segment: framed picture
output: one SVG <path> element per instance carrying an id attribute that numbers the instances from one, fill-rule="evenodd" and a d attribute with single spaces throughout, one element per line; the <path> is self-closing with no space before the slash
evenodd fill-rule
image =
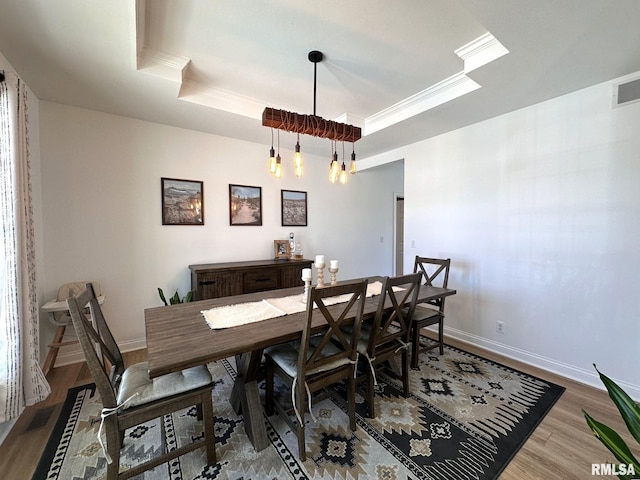
<path id="1" fill-rule="evenodd" d="M 230 217 L 230 225 L 239 225 L 258 226 L 262 225 L 262 212 L 261 187 L 237 185 L 229 184 L 229 191 Z"/>
<path id="2" fill-rule="evenodd" d="M 289 259 L 291 250 L 290 249 L 290 245 L 289 240 L 274 240 L 274 259 Z"/>
<path id="3" fill-rule="evenodd" d="M 162 212 L 162 225 L 204 225 L 203 181 L 185 180 L 161 177 L 161 184 Z"/>
<path id="4" fill-rule="evenodd" d="M 281 210 L 282 226 L 307 226 L 307 192 L 287 190 L 281 190 Z"/>

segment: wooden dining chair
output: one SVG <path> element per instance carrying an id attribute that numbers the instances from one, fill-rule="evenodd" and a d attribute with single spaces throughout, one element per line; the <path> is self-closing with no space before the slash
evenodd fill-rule
<path id="1" fill-rule="evenodd" d="M 362 392 L 367 402 L 369 416 L 375 418 L 374 388 L 377 383 L 376 376 L 376 371 L 382 370 L 393 377 L 402 380 L 404 397 L 409 396 L 409 338 L 411 327 L 411 319 L 414 312 L 419 291 L 421 274 L 416 273 L 400 276 L 384 278 L 375 317 L 372 323 L 364 322 L 362 326 L 357 348 L 359 355 L 362 374 L 358 374 L 357 387 L 366 383 L 366 387 Z M 399 373 L 394 362 L 398 357 L 402 360 Z"/>
<path id="2" fill-rule="evenodd" d="M 88 283 L 85 290 L 67 300 L 72 321 L 103 405 L 101 427 L 98 435 L 100 444 L 105 448 L 101 435 L 103 427 L 106 433 L 107 480 L 130 478 L 186 453 L 205 446 L 208 465 L 215 464 L 214 427 L 212 404 L 213 379 L 206 366 L 199 366 L 151 379 L 148 375 L 148 362 L 137 363 L 125 369 L 121 353 L 107 325 L 99 304 L 92 284 Z M 125 442 L 135 442 L 135 437 L 124 438 L 125 432 L 129 427 L 196 405 L 199 420 L 204 419 L 204 438 L 160 455 L 120 473 L 120 453 Z M 90 314 L 88 319 L 84 312 L 88 304 Z M 160 422 L 164 430 L 164 423 Z"/>
<path id="3" fill-rule="evenodd" d="M 308 403 L 311 411 L 311 395 L 332 384 L 345 380 L 347 384 L 349 424 L 352 431 L 356 431 L 355 412 L 355 371 L 357 360 L 356 344 L 361 326 L 367 285 L 367 280 L 348 282 L 320 288 L 312 287 L 308 295 L 306 319 L 300 340 L 266 348 L 264 352 L 266 364 L 266 410 L 268 415 L 272 415 L 275 409 L 281 414 L 297 437 L 300 461 L 306 461 L 305 442 L 305 425 L 304 418 Z M 286 397 L 279 399 L 274 398 L 274 378 L 276 374 L 289 388 L 293 405 L 286 401 Z M 344 302 L 328 306 L 328 298 L 345 295 Z M 352 334 L 347 338 L 345 333 L 348 327 Z M 291 409 L 295 415 L 290 417 Z"/>
<path id="4" fill-rule="evenodd" d="M 441 356 L 444 352 L 444 337 L 443 333 L 445 297 L 418 304 L 412 317 L 411 337 L 412 347 L 411 364 L 412 368 L 418 368 L 419 353 L 438 348 Z M 440 259 L 416 256 L 414 264 L 414 271 L 422 274 L 424 285 L 447 288 L 451 259 Z M 438 335 L 437 340 L 422 334 L 422 328 L 438 324 Z M 419 340 L 423 337 L 429 341 L 428 345 L 422 347 Z"/>

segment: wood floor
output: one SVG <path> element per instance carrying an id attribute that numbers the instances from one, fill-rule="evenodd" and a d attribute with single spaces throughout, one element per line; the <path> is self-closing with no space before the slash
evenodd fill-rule
<path id="1" fill-rule="evenodd" d="M 494 360 L 566 387 L 565 392 L 499 478 L 506 480 L 551 479 L 576 479 L 599 478 L 591 475 L 591 463 L 612 463 L 616 460 L 591 433 L 585 423 L 581 410 L 583 408 L 597 419 L 607 424 L 621 433 L 629 445 L 636 445 L 628 433 L 615 408 L 605 392 L 471 346 L 453 341 L 449 343 Z M 92 382 L 89 371 L 84 363 L 51 369 L 47 377 L 52 388 L 52 393 L 45 401 L 26 410 L 0 447 L 0 476 L 5 479 L 19 480 L 31 478 L 57 417 L 68 388 Z M 124 354 L 126 364 L 143 361 L 147 351 L 140 350 Z"/>

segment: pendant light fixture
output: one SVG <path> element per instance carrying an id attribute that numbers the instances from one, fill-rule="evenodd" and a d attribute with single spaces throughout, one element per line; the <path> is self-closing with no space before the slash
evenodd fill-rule
<path id="1" fill-rule="evenodd" d="M 322 138 L 327 138 L 334 142 L 341 141 L 346 141 L 354 143 L 361 138 L 361 128 L 352 125 L 324 119 L 316 114 L 317 70 L 317 64 L 323 60 L 324 56 L 322 52 L 314 50 L 308 53 L 308 58 L 314 65 L 313 115 L 307 115 L 266 107 L 263 112 L 262 121 L 263 126 L 297 133 L 297 142 L 295 147 L 294 164 L 295 175 L 299 177 L 303 175 L 303 165 L 299 139 L 300 133 Z M 340 174 L 340 166 L 338 165 L 337 154 L 334 146 L 334 151 L 330 169 L 330 181 L 335 182 Z M 279 160 L 279 147 L 278 156 L 273 163 L 273 132 L 272 135 L 272 146 L 270 153 L 269 171 L 279 178 L 280 174 L 276 174 L 276 170 L 281 169 L 281 164 Z M 349 173 L 355 174 L 355 149 L 354 147 Z M 343 155 L 343 171 L 346 169 Z"/>
<path id="2" fill-rule="evenodd" d="M 335 145 L 336 142 L 333 142 L 334 146 L 333 150 L 334 152 L 332 156 L 332 160 L 330 164 L 329 179 L 331 183 L 335 183 L 337 181 L 339 173 L 338 157 Z"/>
<path id="3" fill-rule="evenodd" d="M 277 141 L 277 154 L 274 175 L 277 178 L 281 178 L 281 159 L 279 151 L 279 131 L 277 135 L 278 136 Z"/>
<path id="4" fill-rule="evenodd" d="M 270 155 L 268 167 L 271 174 L 275 174 L 276 167 L 276 163 L 275 152 L 273 145 L 273 129 L 271 129 L 271 142 Z"/>
<path id="5" fill-rule="evenodd" d="M 297 142 L 295 147 L 294 162 L 294 172 L 297 177 L 301 177 L 303 173 L 303 162 L 301 152 L 300 153 L 299 132 L 297 135 Z"/>
<path id="6" fill-rule="evenodd" d="M 348 179 L 347 171 L 346 170 L 344 148 L 344 142 L 342 142 L 343 152 L 343 161 L 341 167 L 340 176 L 339 174 L 340 183 L 344 185 L 345 184 L 347 183 Z"/>
<path id="7" fill-rule="evenodd" d="M 353 150 L 351 156 L 351 161 L 349 171 L 349 173 L 355 175 L 356 173 L 356 157 L 354 144 L 352 143 Z"/>

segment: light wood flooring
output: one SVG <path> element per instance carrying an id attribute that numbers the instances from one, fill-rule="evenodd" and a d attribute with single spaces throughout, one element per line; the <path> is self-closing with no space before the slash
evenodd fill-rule
<path id="1" fill-rule="evenodd" d="M 450 341 L 450 343 L 493 360 L 566 387 L 565 392 L 507 467 L 500 478 L 505 480 L 554 479 L 576 479 L 599 478 L 591 475 L 591 463 L 612 463 L 616 460 L 591 433 L 585 423 L 581 409 L 588 411 L 592 416 L 617 430 L 635 451 L 634 443 L 606 392 L 575 382 L 559 376 L 466 344 Z M 53 368 L 47 376 L 53 391 L 45 401 L 26 410 L 0 447 L 0 478 L 16 480 L 31 479 L 69 388 L 93 382 L 85 363 Z M 126 364 L 144 361 L 146 354 L 145 349 L 124 354 Z"/>

